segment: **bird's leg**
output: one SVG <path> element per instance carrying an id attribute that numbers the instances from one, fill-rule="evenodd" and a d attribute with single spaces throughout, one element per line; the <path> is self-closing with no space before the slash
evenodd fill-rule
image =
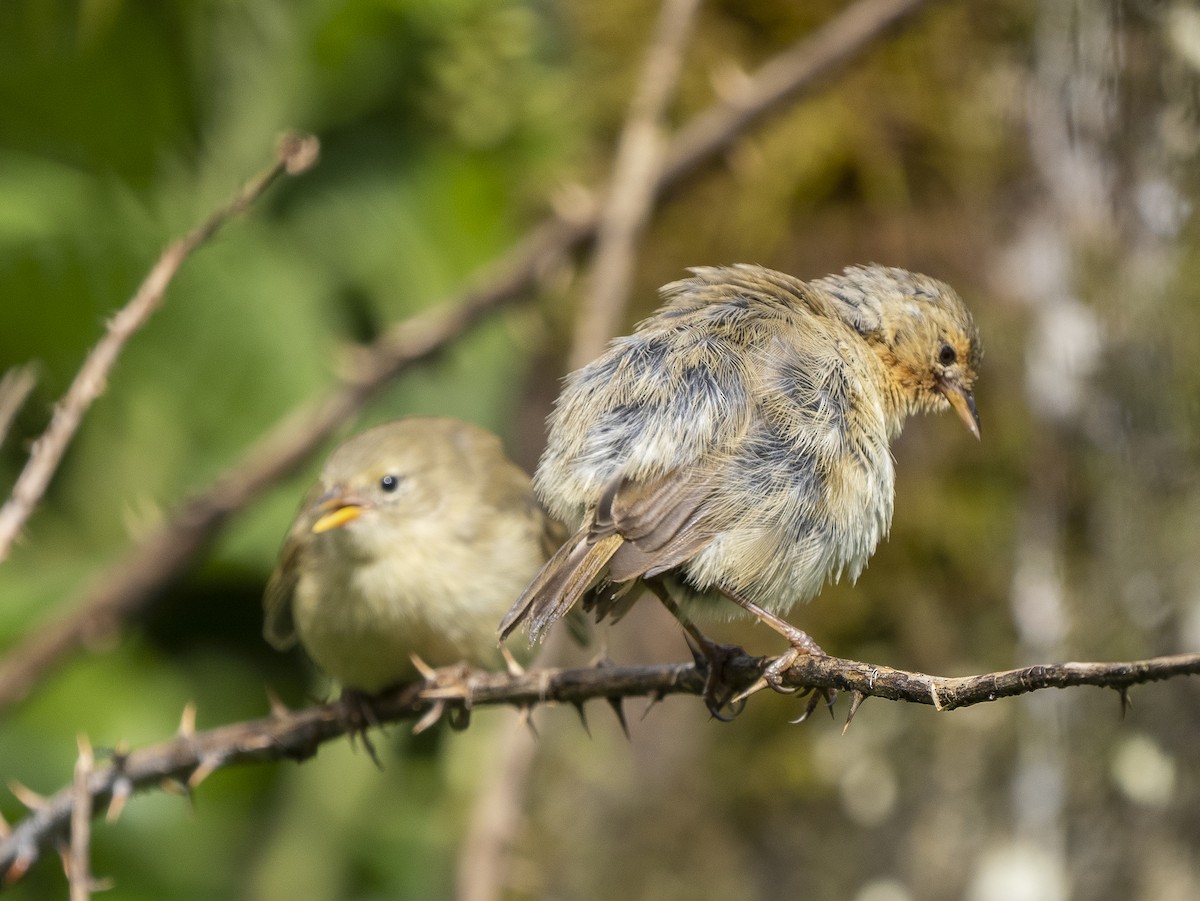
<path id="1" fill-rule="evenodd" d="M 721 593 L 745 609 L 787 639 L 791 646 L 789 650 L 776 658 L 764 671 L 762 677 L 751 687 L 736 697 L 734 701 L 743 700 L 765 687 L 770 687 L 778 692 L 787 694 L 794 693 L 796 689 L 783 685 L 782 676 L 801 655 L 827 656 L 823 649 L 806 633 L 752 601 L 727 588 L 719 587 Z M 814 697 L 823 697 L 831 706 L 836 696 L 836 691 L 821 688 Z M 806 717 L 814 705 L 810 704 Z"/>
<path id="2" fill-rule="evenodd" d="M 656 579 L 649 579 L 644 582 L 680 624 L 689 640 L 688 644 L 697 662 L 705 667 L 704 701 L 711 715 L 715 718 L 724 722 L 731 721 L 743 708 L 734 697 L 735 692 L 725 677 L 725 666 L 728 660 L 745 654 L 739 646 L 715 642 L 703 634 L 671 598 L 663 584 Z M 731 709 L 730 715 L 722 712 L 727 706 Z"/>

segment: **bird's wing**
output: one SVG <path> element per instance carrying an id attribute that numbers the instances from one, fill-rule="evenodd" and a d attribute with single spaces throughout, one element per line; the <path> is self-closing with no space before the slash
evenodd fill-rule
<path id="1" fill-rule="evenodd" d="M 604 494 L 593 518 L 592 533 L 596 538 L 618 533 L 624 541 L 609 561 L 609 578 L 615 582 L 624 582 L 643 576 L 654 576 L 688 560 L 712 539 L 714 531 L 706 526 L 709 512 L 707 503 L 713 494 L 713 477 L 706 467 L 699 466 L 675 471 L 657 479 L 642 481 L 622 479 L 614 483 Z"/>
<path id="2" fill-rule="evenodd" d="M 565 542 L 538 573 L 517 600 L 500 625 L 500 637 L 505 640 L 522 621 L 529 620 L 531 641 L 536 641 L 543 631 L 566 614 L 599 577 L 612 554 L 621 544 L 620 535 L 612 535 L 594 541 L 590 539 L 586 525 Z"/>
<path id="3" fill-rule="evenodd" d="M 293 646 L 297 640 L 291 602 L 299 580 L 305 539 L 311 532 L 314 516 L 311 511 L 323 492 L 322 486 L 318 483 L 310 489 L 301 503 L 295 520 L 286 537 L 277 562 L 264 591 L 264 638 L 276 649 L 285 650 Z"/>
<path id="4" fill-rule="evenodd" d="M 299 561 L 300 545 L 298 541 L 290 540 L 285 543 L 277 564 L 268 581 L 264 594 L 264 637 L 275 649 L 284 650 L 296 644 L 296 635 L 292 609 L 292 599 L 299 577 Z"/>
<path id="5" fill-rule="evenodd" d="M 711 495 L 711 476 L 700 466 L 645 482 L 616 478 L 605 492 L 590 521 L 559 548 L 518 599 L 500 626 L 501 638 L 507 637 L 522 621 L 528 619 L 533 640 L 586 596 L 585 607 L 596 610 L 599 619 L 618 611 L 616 601 L 624 592 L 605 590 L 589 595 L 600 583 L 627 583 L 642 576 L 658 574 L 689 559 L 712 538 L 713 532 L 705 525 L 707 509 L 705 502 Z"/>

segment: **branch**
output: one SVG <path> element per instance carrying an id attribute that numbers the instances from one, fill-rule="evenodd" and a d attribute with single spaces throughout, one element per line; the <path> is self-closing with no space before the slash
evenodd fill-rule
<path id="1" fill-rule="evenodd" d="M 686 47 L 700 0 L 662 0 L 657 22 L 619 140 L 606 199 L 597 224 L 588 287 L 579 310 L 567 368 L 575 369 L 599 355 L 624 320 L 638 240 L 649 220 L 667 137 L 662 121 L 677 84 Z M 511 861 L 510 853 L 535 760 L 535 750 L 518 724 L 511 726 L 491 756 L 458 855 L 455 901 L 497 901 L 505 895 Z M 552 641 L 542 650 L 542 665 L 555 665 L 557 642 Z"/>
<path id="2" fill-rule="evenodd" d="M 678 79 L 684 50 L 700 0 L 663 0 L 654 36 L 618 144 L 611 183 L 597 228 L 596 244 L 591 266 L 590 288 L 579 311 L 569 366 L 573 370 L 597 357 L 622 323 L 628 296 L 638 237 L 643 232 L 652 208 L 658 173 L 661 169 L 666 136 L 661 122 Z"/>
<path id="3" fill-rule="evenodd" d="M 276 705 L 271 717 L 195 732 L 195 708 L 186 708 L 177 738 L 114 756 L 111 761 L 87 773 L 88 799 L 80 804 L 75 787 L 65 788 L 47 799 L 19 787 L 14 792 L 33 811 L 0 840 L 0 883 L 6 886 L 19 879 L 51 843 L 63 842 L 74 811 L 108 807 L 108 820 L 113 821 L 134 791 L 169 785 L 189 791 L 218 769 L 243 763 L 306 759 L 316 754 L 319 746 L 348 732 L 338 701 L 295 711 Z M 803 656 L 781 676 L 785 688 L 850 691 L 852 716 L 864 696 L 926 704 L 943 711 L 1046 689 L 1087 685 L 1116 689 L 1123 697 L 1131 685 L 1200 673 L 1199 653 L 1114 663 L 1061 663 L 962 677 L 938 677 L 840 658 Z M 655 702 L 673 694 L 703 695 L 705 672 L 693 663 L 626 666 L 601 665 L 593 668 L 532 670 L 518 675 L 450 669 L 437 671 L 432 682 L 389 690 L 372 700 L 378 722 L 427 721 L 446 709 L 464 711 L 483 706 L 510 705 L 528 709 L 542 703 L 568 703 L 581 709 L 586 700 L 601 699 L 617 704 L 626 697 L 649 697 Z M 726 662 L 724 673 L 731 688 L 751 685 L 771 660 L 740 654 Z"/>
<path id="4" fill-rule="evenodd" d="M 164 251 L 132 298 L 108 323 L 106 333 L 88 355 L 65 395 L 56 405 L 49 425 L 34 445 L 28 461 L 13 487 L 10 498 L 0 509 L 0 562 L 7 558 L 13 542 L 43 495 L 86 411 L 104 391 L 108 376 L 127 342 L 149 319 L 161 304 L 168 286 L 186 259 L 218 231 L 226 221 L 244 211 L 282 174 L 296 175 L 306 170 L 316 161 L 318 146 L 316 139 L 309 135 L 287 134 L 280 140 L 274 163 L 192 231 L 172 244 Z"/>
<path id="5" fill-rule="evenodd" d="M 398 325 L 359 352 L 355 375 L 327 396 L 292 413 L 214 482 L 177 508 L 162 526 L 104 573 L 70 605 L 74 611 L 43 626 L 23 639 L 0 663 L 0 712 L 23 699 L 45 672 L 92 637 L 118 628 L 124 619 L 141 609 L 181 572 L 216 533 L 228 516 L 295 469 L 387 382 L 409 366 L 429 357 L 491 312 L 531 291 L 557 260 L 581 248 L 596 235 L 597 214 L 590 212 L 573 219 L 550 218 L 531 232 L 529 236 L 483 276 L 480 287 Z M 664 168 L 656 175 L 654 197 L 660 198 L 725 150 L 738 136 L 857 53 L 861 53 L 896 22 L 920 9 L 929 0 L 861 0 L 810 37 L 766 64 L 735 93 L 696 118 L 669 147 Z"/>
<path id="6" fill-rule="evenodd" d="M 10 368 L 0 380 L 0 445 L 5 441 L 12 422 L 36 384 L 37 378 L 36 367 L 31 364 Z"/>

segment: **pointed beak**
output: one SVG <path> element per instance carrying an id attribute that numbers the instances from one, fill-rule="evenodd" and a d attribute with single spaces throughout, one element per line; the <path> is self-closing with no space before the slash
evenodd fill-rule
<path id="1" fill-rule="evenodd" d="M 941 379 L 938 384 L 938 388 L 967 428 L 977 439 L 981 439 L 980 424 L 975 402 L 972 392 L 956 382 Z"/>
<path id="2" fill-rule="evenodd" d="M 315 508 L 319 516 L 311 527 L 311 532 L 317 534 L 341 527 L 356 519 L 371 506 L 368 501 L 346 493 L 343 488 L 334 488 L 322 498 Z"/>

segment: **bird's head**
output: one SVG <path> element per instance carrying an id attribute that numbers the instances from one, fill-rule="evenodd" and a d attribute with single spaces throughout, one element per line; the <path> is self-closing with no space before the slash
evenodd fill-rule
<path id="1" fill-rule="evenodd" d="M 340 553 L 366 557 L 387 553 L 394 543 L 411 539 L 421 523 L 439 508 L 440 500 L 433 486 L 440 485 L 438 472 L 446 462 L 433 450 L 439 441 L 439 420 L 411 419 L 388 423 L 356 436 L 339 447 L 328 460 L 306 508 L 308 530 L 316 541 L 338 547 Z"/>
<path id="2" fill-rule="evenodd" d="M 980 438 L 980 426 L 973 393 L 982 351 L 974 320 L 956 292 L 944 282 L 900 269 L 877 266 L 849 267 L 844 273 L 819 280 L 819 284 L 834 297 L 843 318 L 867 340 L 883 362 L 893 408 L 891 412 L 896 431 L 910 412 L 953 409 L 971 433 Z"/>

